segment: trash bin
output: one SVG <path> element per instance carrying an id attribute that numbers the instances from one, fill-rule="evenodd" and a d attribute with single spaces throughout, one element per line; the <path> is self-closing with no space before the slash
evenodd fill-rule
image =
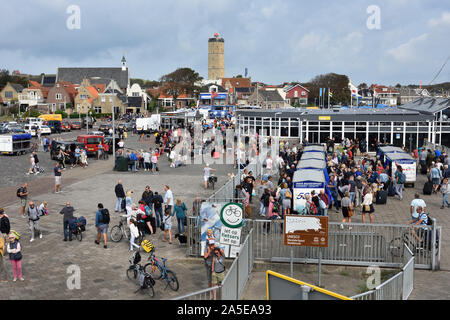
<path id="1" fill-rule="evenodd" d="M 128 158 L 121 156 L 117 156 L 115 165 L 114 170 L 119 171 L 128 171 Z"/>

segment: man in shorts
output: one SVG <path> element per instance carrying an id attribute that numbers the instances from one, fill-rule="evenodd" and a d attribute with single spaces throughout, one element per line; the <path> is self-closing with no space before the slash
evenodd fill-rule
<path id="1" fill-rule="evenodd" d="M 54 193 L 60 193 L 61 191 L 61 175 L 62 171 L 60 167 L 59 166 L 59 162 L 56 162 L 55 166 L 54 171 L 55 180 Z"/>
<path id="2" fill-rule="evenodd" d="M 21 205 L 21 215 L 24 219 L 25 217 L 25 211 L 27 204 L 27 198 L 29 194 L 28 190 L 27 189 L 28 184 L 25 182 L 21 188 L 19 188 L 18 193 L 19 191 L 18 195 L 20 199 Z"/>
<path id="3" fill-rule="evenodd" d="M 106 250 L 107 246 L 107 232 L 109 224 L 110 223 L 105 221 L 106 211 L 108 209 L 104 209 L 103 204 L 99 202 L 98 206 L 98 210 L 96 214 L 95 221 L 95 225 L 97 229 L 97 238 L 95 242 L 98 246 L 100 243 L 101 236 L 103 235 L 104 243 L 104 247 Z M 109 217 L 109 212 L 108 215 Z"/>

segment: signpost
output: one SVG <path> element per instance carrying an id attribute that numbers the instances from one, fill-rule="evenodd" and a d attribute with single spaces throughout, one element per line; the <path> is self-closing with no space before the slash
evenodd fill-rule
<path id="1" fill-rule="evenodd" d="M 318 283 L 319 287 L 321 284 L 321 265 L 322 247 L 328 247 L 328 216 L 317 216 L 295 215 L 286 215 L 284 220 L 284 245 L 291 246 L 291 277 L 293 277 L 293 246 L 319 247 L 319 260 Z"/>

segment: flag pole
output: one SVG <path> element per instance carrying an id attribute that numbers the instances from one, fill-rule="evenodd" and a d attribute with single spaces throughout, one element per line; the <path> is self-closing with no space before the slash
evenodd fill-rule
<path id="1" fill-rule="evenodd" d="M 328 87 L 328 109 L 330 109 L 330 90 Z"/>

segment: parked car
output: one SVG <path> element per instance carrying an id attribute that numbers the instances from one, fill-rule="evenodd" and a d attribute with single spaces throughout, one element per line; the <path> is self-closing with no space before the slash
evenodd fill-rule
<path id="1" fill-rule="evenodd" d="M 85 117 L 82 122 L 82 127 L 84 128 L 88 127 L 89 128 L 93 128 L 94 120 L 92 117 Z"/>
<path id="2" fill-rule="evenodd" d="M 109 124 L 101 124 L 100 123 L 99 128 L 98 130 L 102 132 L 106 135 L 110 134 L 109 133 L 109 131 L 111 127 Z"/>
<path id="3" fill-rule="evenodd" d="M 71 126 L 69 122 L 63 122 L 61 127 L 62 131 L 68 132 L 66 131 L 71 131 Z"/>
<path id="4" fill-rule="evenodd" d="M 105 145 L 104 136 L 102 135 L 92 135 L 86 134 L 88 135 L 80 135 L 77 137 L 77 141 L 83 143 L 85 147 L 86 151 L 88 155 L 93 155 L 97 154 L 98 148 L 99 143 L 101 143 L 105 151 L 106 149 L 107 151 L 108 147 L 106 143 Z"/>
<path id="5" fill-rule="evenodd" d="M 40 126 L 41 134 L 42 135 L 50 135 L 52 133 L 51 128 L 46 125 L 42 125 Z"/>
<path id="6" fill-rule="evenodd" d="M 72 130 L 81 130 L 82 126 L 81 122 L 77 121 L 73 122 L 70 123 L 71 129 Z"/>
<path id="7" fill-rule="evenodd" d="M 26 133 L 24 129 L 22 127 L 18 126 L 11 126 L 7 128 L 10 133 Z"/>
<path id="8" fill-rule="evenodd" d="M 101 131 L 91 131 L 87 133 L 90 135 L 105 136 L 105 134 Z"/>
<path id="9" fill-rule="evenodd" d="M 61 121 L 57 120 L 49 120 L 44 122 L 44 125 L 48 125 L 46 126 L 50 127 L 52 133 L 61 133 L 62 129 L 61 125 Z"/>
<path id="10" fill-rule="evenodd" d="M 23 129 L 24 129 L 25 132 L 31 134 L 32 137 L 38 136 L 37 135 L 38 126 L 29 124 L 25 124 Z"/>

